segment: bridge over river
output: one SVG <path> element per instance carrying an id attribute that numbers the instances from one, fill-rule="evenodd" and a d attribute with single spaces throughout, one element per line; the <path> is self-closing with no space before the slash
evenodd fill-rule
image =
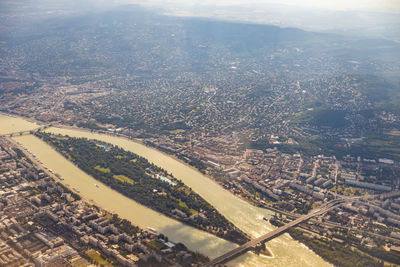
<path id="1" fill-rule="evenodd" d="M 52 124 L 45 124 L 47 125 L 43 125 L 37 128 L 23 131 L 9 133 L 1 135 L 0 136 L 1 137 L 7 137 L 20 136 L 32 134 L 35 132 L 43 130 L 52 126 L 54 125 Z"/>
<path id="2" fill-rule="evenodd" d="M 215 266 L 231 260 L 236 257 L 244 253 L 260 244 L 267 242 L 287 231 L 290 228 L 295 226 L 316 216 L 321 215 L 334 208 L 341 206 L 342 204 L 362 201 L 363 200 L 370 200 L 376 198 L 388 198 L 400 196 L 400 191 L 395 191 L 388 193 L 374 195 L 370 195 L 359 197 L 345 197 L 337 199 L 332 200 L 311 211 L 307 214 L 300 217 L 270 232 L 264 235 L 254 239 L 214 259 L 208 263 L 203 267 Z"/>

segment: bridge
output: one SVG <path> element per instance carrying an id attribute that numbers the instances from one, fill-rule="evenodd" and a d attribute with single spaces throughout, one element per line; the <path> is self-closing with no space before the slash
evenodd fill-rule
<path id="1" fill-rule="evenodd" d="M 47 125 L 40 126 L 40 127 L 29 130 L 22 131 L 16 132 L 0 135 L 2 137 L 7 137 L 20 136 L 25 135 L 32 134 L 37 131 L 43 130 L 52 126 L 52 124 L 45 124 Z"/>
<path id="2" fill-rule="evenodd" d="M 325 203 L 319 207 L 312 210 L 306 215 L 301 216 L 294 220 L 264 235 L 254 239 L 216 258 L 212 260 L 208 263 L 203 266 L 208 267 L 215 266 L 221 264 L 241 255 L 260 244 L 267 242 L 287 231 L 288 229 L 308 220 L 313 217 L 323 214 L 332 209 L 340 206 L 345 203 L 358 202 L 363 200 L 367 200 L 377 198 L 388 198 L 400 196 L 400 191 L 396 191 L 388 193 L 381 194 L 356 197 L 344 197 L 339 199 L 335 199 Z"/>
<path id="3" fill-rule="evenodd" d="M 342 199 L 333 200 L 324 204 L 318 208 L 315 209 L 306 215 L 300 217 L 264 235 L 250 241 L 222 255 L 212 260 L 208 263 L 204 265 L 205 267 L 214 266 L 221 264 L 234 258 L 246 252 L 250 249 L 256 246 L 261 243 L 264 243 L 280 235 L 286 231 L 290 228 L 295 226 L 311 218 L 324 213 L 342 204 L 346 200 Z"/>

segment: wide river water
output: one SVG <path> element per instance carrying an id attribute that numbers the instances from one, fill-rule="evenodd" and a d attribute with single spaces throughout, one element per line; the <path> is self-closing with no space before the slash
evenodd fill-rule
<path id="1" fill-rule="evenodd" d="M 47 167 L 60 175 L 64 178 L 63 183 L 79 191 L 81 196 L 93 202 L 104 209 L 114 212 L 143 228 L 151 227 L 167 235 L 172 241 L 185 243 L 191 250 L 196 250 L 212 258 L 217 256 L 235 247 L 236 245 L 194 228 L 183 224 L 145 207 L 102 184 L 82 171 L 62 156 L 51 147 L 33 135 L 16 136 L 13 138 L 27 149 L 36 155 L 39 160 Z M 273 212 L 255 207 L 240 199 L 224 189 L 209 178 L 187 165 L 157 150 L 125 138 L 75 129 L 59 128 L 52 127 L 46 130 L 53 133 L 99 140 L 113 144 L 142 156 L 157 165 L 165 169 L 190 187 L 204 198 L 229 220 L 242 230 L 253 237 L 257 237 L 274 229 L 263 217 L 270 217 Z M 287 233 L 267 243 L 267 246 L 273 254 L 273 257 L 256 256 L 252 253 L 247 253 L 228 263 L 229 266 L 332 266 L 302 244 L 292 239 Z M 0 134 L 4 134 L 36 128 L 37 125 L 18 117 L 11 117 L 0 114 Z"/>

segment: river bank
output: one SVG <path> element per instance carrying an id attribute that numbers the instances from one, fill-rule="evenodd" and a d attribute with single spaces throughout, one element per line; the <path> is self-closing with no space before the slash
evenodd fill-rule
<path id="1" fill-rule="evenodd" d="M 145 159 L 133 153 L 124 150 L 107 143 L 99 143 L 91 140 L 54 135 L 40 132 L 35 135 L 40 138 L 89 175 L 126 196 L 145 206 L 181 222 L 210 233 L 226 240 L 239 244 L 243 244 L 250 239 L 223 216 L 212 206 L 188 187 L 165 171 L 150 163 Z M 162 175 L 168 177 L 174 182 L 167 183 L 155 177 Z M 125 179 L 121 181 L 121 176 Z"/>
<path id="2" fill-rule="evenodd" d="M 268 217 L 272 215 L 270 211 L 252 206 L 225 190 L 212 180 L 172 157 L 158 151 L 124 138 L 108 135 L 55 127 L 45 130 L 75 137 L 85 137 L 111 143 L 137 154 L 143 157 L 165 169 L 194 190 L 239 228 L 253 237 L 257 237 L 274 229 L 270 224 L 264 221 L 262 217 Z M 24 145 L 31 150 L 35 148 L 36 154 L 40 156 L 44 164 L 62 175 L 66 182 L 79 189 L 82 194 L 106 207 L 110 210 L 130 220 L 146 226 L 160 224 L 160 227 L 153 227 L 161 230 L 173 239 L 178 241 L 183 239 L 183 243 L 191 243 L 190 249 L 197 250 L 213 258 L 233 248 L 233 244 L 228 244 L 213 237 L 204 238 L 202 235 L 174 222 L 169 222 L 168 219 L 157 214 L 145 215 L 133 214 L 131 208 L 122 201 L 120 197 L 108 191 L 100 196 L 94 185 L 95 182 L 81 173 L 76 173 L 76 167 L 58 159 L 57 153 L 52 149 L 48 150 L 42 142 L 27 137 L 19 137 L 26 140 Z M 267 243 L 268 248 L 273 252 L 274 258 L 259 257 L 251 253 L 247 253 L 230 262 L 229 266 L 332 266 L 300 243 L 292 239 L 287 233 L 277 238 Z M 191 248 L 198 246 L 199 250 Z"/>
<path id="3" fill-rule="evenodd" d="M 226 250 L 236 247 L 235 244 L 216 237 L 210 234 L 179 222 L 140 204 L 112 189 L 105 184 L 95 179 L 78 168 L 51 147 L 36 137 L 31 135 L 12 138 L 20 143 L 23 147 L 28 147 L 29 151 L 45 166 L 53 173 L 58 173 L 63 180 L 57 180 L 82 196 L 82 198 L 106 210 L 111 213 L 119 214 L 121 217 L 133 222 L 140 227 L 146 229 L 150 227 L 168 236 L 176 242 L 181 242 L 194 251 L 197 251 L 210 257 L 214 257 Z M 219 252 L 212 252 L 214 250 Z"/>

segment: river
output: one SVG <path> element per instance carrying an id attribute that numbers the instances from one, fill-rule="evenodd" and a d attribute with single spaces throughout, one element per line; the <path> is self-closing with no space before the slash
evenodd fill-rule
<path id="1" fill-rule="evenodd" d="M 213 258 L 234 247 L 236 245 L 168 218 L 133 201 L 124 197 L 117 192 L 101 184 L 93 178 L 80 170 L 41 140 L 31 135 L 26 135 L 14 138 L 22 145 L 37 155 L 44 165 L 58 173 L 66 180 L 62 181 L 79 190 L 81 195 L 85 198 L 108 210 L 112 211 L 129 220 L 143 228 L 150 226 L 168 235 L 171 240 L 184 243 L 193 250 L 197 250 Z M 45 131 L 76 137 L 84 137 L 108 142 L 135 153 L 162 167 L 193 189 L 238 227 L 253 237 L 257 237 L 272 230 L 273 226 L 263 220 L 264 215 L 268 217 L 273 213 L 265 209 L 257 208 L 238 198 L 225 190 L 213 181 L 196 170 L 172 157 L 152 148 L 147 147 L 142 144 L 120 137 L 72 129 L 52 127 Z M 267 247 L 271 250 L 274 256 L 270 258 L 255 255 L 251 253 L 247 253 L 230 262 L 229 266 L 332 266 L 302 244 L 292 239 L 287 233 L 267 243 Z M 26 127 L 26 121 L 21 118 L 10 118 L 0 114 L 1 133 L 7 133 L 7 128 L 11 131 L 18 131 L 18 126 L 20 122 L 22 127 Z M 94 184 L 100 184 L 99 189 Z M 33 123 L 32 128 L 37 127 Z"/>
<path id="2" fill-rule="evenodd" d="M 2 113 L 0 113 L 0 135 L 29 130 L 33 129 L 38 128 L 38 124 L 29 121 L 18 117 L 6 115 Z"/>

